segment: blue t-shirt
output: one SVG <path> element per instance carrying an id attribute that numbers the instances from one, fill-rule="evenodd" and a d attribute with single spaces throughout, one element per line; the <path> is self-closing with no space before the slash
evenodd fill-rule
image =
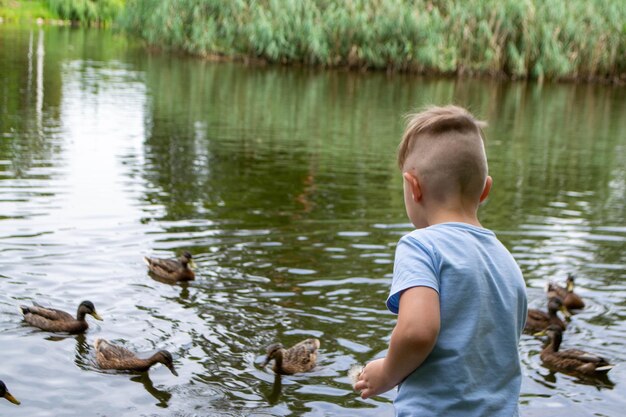
<path id="1" fill-rule="evenodd" d="M 521 381 L 521 373 L 518 344 L 526 320 L 527 306 L 525 283 L 520 270 L 512 256 L 491 231 L 463 223 L 444 223 L 413 231 L 400 239 L 396 251 L 392 285 L 387 305 L 390 311 L 398 313 L 400 294 L 409 287 L 424 286 L 432 288 L 439 293 L 441 323 L 439 336 L 432 351 L 423 363 L 400 384 L 394 404 L 397 417 L 420 416 L 443 416 L 450 417 L 517 416 Z"/>

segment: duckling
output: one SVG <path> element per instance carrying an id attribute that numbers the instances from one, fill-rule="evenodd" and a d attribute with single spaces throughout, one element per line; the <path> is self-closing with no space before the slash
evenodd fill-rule
<path id="1" fill-rule="evenodd" d="M 195 263 L 193 262 L 191 252 L 186 251 L 177 259 L 167 259 L 144 257 L 144 260 L 148 266 L 149 271 L 159 277 L 168 281 L 190 281 L 195 279 L 195 273 L 191 268 L 195 267 Z"/>
<path id="2" fill-rule="evenodd" d="M 96 352 L 96 362 L 101 369 L 108 369 L 132 371 L 137 371 L 141 372 L 148 371 L 150 367 L 157 363 L 161 363 L 167 367 L 176 377 L 178 374 L 174 367 L 172 355 L 167 350 L 160 350 L 148 358 L 140 359 L 136 354 L 125 348 L 111 343 L 103 339 L 96 339 L 94 345 Z"/>
<path id="3" fill-rule="evenodd" d="M 47 308 L 33 302 L 33 306 L 19 306 L 24 316 L 24 320 L 28 323 L 43 330 L 54 332 L 66 332 L 72 334 L 81 333 L 88 329 L 88 324 L 84 317 L 88 314 L 92 316 L 97 320 L 103 320 L 96 311 L 94 304 L 90 301 L 82 301 L 77 310 L 76 319 L 68 313 L 63 311 L 51 308 Z"/>
<path id="4" fill-rule="evenodd" d="M 572 274 L 568 274 L 566 281 L 566 287 L 564 288 L 554 283 L 549 283 L 548 295 L 552 292 L 556 293 L 558 296 L 562 298 L 564 306 L 569 310 L 579 309 L 583 309 L 585 307 L 585 303 L 579 295 L 574 292 L 574 277 Z"/>
<path id="5" fill-rule="evenodd" d="M 290 375 L 296 373 L 305 372 L 309 371 L 315 367 L 317 356 L 317 350 L 320 346 L 320 341 L 314 338 L 310 338 L 296 344 L 288 349 L 286 349 L 279 343 L 270 345 L 267 349 L 267 357 L 262 367 L 266 366 L 273 358 L 275 361 L 273 369 L 276 374 L 281 374 Z"/>
<path id="6" fill-rule="evenodd" d="M 17 405 L 20 405 L 20 401 L 19 401 L 8 391 L 4 382 L 0 380 L 0 397 L 4 398 L 10 402 Z"/>
<path id="7" fill-rule="evenodd" d="M 548 300 L 548 313 L 538 309 L 528 309 L 527 318 L 524 330 L 529 333 L 533 333 L 538 332 L 546 328 L 548 325 L 553 324 L 558 326 L 565 331 L 566 323 L 559 318 L 557 314 L 558 310 L 562 311 L 566 318 L 570 317 L 570 313 L 564 308 L 561 298 L 554 296 Z"/>
<path id="8" fill-rule="evenodd" d="M 559 326 L 551 324 L 541 332 L 537 333 L 536 336 L 548 336 L 548 343 L 541 352 L 540 357 L 545 366 L 553 370 L 576 375 L 595 376 L 605 374 L 615 366 L 605 359 L 597 355 L 576 349 L 570 349 L 559 351 L 560 345 L 562 341 L 562 330 Z"/>

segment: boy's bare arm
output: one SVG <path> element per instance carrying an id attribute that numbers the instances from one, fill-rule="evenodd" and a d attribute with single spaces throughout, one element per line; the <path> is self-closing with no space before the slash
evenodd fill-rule
<path id="1" fill-rule="evenodd" d="M 428 287 L 414 287 L 405 291 L 400 298 L 398 321 L 392 333 L 389 349 L 385 362 L 386 373 L 395 381 L 395 386 L 416 369 L 426 358 L 432 350 L 437 339 L 440 327 L 440 313 L 439 296 L 436 291 Z"/>
<path id="2" fill-rule="evenodd" d="M 388 352 L 385 358 L 376 360 L 367 364 L 355 385 L 355 390 L 360 391 L 362 398 L 366 398 L 383 393 L 393 388 L 417 368 L 431 352 L 436 342 L 440 327 L 439 295 L 436 291 L 428 287 L 413 287 L 403 292 L 400 298 L 398 320 L 392 334 Z"/>

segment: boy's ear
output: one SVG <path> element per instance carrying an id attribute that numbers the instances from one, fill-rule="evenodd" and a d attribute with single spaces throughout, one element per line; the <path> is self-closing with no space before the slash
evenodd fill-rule
<path id="1" fill-rule="evenodd" d="M 422 196 L 421 189 L 417 176 L 410 172 L 404 172 L 403 177 L 411 193 L 413 201 L 417 203 L 420 201 Z"/>
<path id="2" fill-rule="evenodd" d="M 491 189 L 493 182 L 492 177 L 488 176 L 487 176 L 484 188 L 479 201 L 481 203 L 487 198 Z"/>

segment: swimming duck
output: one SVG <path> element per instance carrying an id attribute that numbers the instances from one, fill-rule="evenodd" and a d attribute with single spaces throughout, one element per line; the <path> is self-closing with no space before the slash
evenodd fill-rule
<path id="1" fill-rule="evenodd" d="M 540 355 L 542 362 L 550 369 L 570 374 L 577 374 L 589 376 L 604 374 L 614 367 L 605 359 L 595 354 L 576 349 L 559 350 L 562 339 L 562 329 L 556 325 L 550 325 L 541 332 L 537 333 L 536 336 L 547 336 L 549 340 Z"/>
<path id="2" fill-rule="evenodd" d="M 94 345 L 96 352 L 96 362 L 101 369 L 108 369 L 132 371 L 137 371 L 141 372 L 148 371 L 150 367 L 157 363 L 161 363 L 167 367 L 175 376 L 179 376 L 174 367 L 172 355 L 167 350 L 161 350 L 149 357 L 144 359 L 139 358 L 136 354 L 125 348 L 111 343 L 103 339 L 96 339 Z"/>
<path id="3" fill-rule="evenodd" d="M 4 398 L 10 402 L 17 405 L 20 405 L 20 401 L 19 401 L 7 390 L 6 386 L 3 381 L 0 380 L 0 397 Z"/>
<path id="4" fill-rule="evenodd" d="M 267 349 L 267 357 L 262 367 L 266 366 L 273 358 L 275 361 L 273 368 L 274 372 L 278 374 L 284 374 L 288 375 L 296 373 L 305 372 L 309 371 L 315 367 L 317 356 L 317 350 L 320 346 L 320 341 L 314 338 L 310 338 L 296 344 L 288 349 L 285 349 L 282 344 L 278 343 L 270 345 Z"/>
<path id="5" fill-rule="evenodd" d="M 569 273 L 566 282 L 566 287 L 564 288 L 554 283 L 550 283 L 548 289 L 549 294 L 552 292 L 556 293 L 563 301 L 564 306 L 569 310 L 576 309 L 582 309 L 585 307 L 585 303 L 579 295 L 574 292 L 574 276 Z"/>
<path id="6" fill-rule="evenodd" d="M 144 257 L 144 260 L 148 266 L 149 271 L 159 277 L 168 281 L 190 281 L 195 279 L 195 273 L 191 268 L 195 267 L 195 263 L 193 262 L 191 252 L 186 251 L 177 259 L 167 259 Z"/>
<path id="7" fill-rule="evenodd" d="M 554 296 L 548 300 L 548 312 L 537 309 L 528 309 L 527 318 L 524 331 L 531 333 L 539 332 L 546 328 L 548 325 L 553 324 L 558 326 L 564 331 L 566 327 L 566 323 L 559 318 L 557 314 L 558 310 L 562 311 L 566 318 L 571 316 L 570 314 L 564 306 L 560 297 Z"/>
<path id="8" fill-rule="evenodd" d="M 72 334 L 84 332 L 89 326 L 84 317 L 88 314 L 92 316 L 97 320 L 103 320 L 97 313 L 94 304 L 89 301 L 82 301 L 77 310 L 76 318 L 66 312 L 51 308 L 47 308 L 33 302 L 33 306 L 19 306 L 24 316 L 24 320 L 28 323 L 43 330 L 54 332 L 67 332 Z"/>

